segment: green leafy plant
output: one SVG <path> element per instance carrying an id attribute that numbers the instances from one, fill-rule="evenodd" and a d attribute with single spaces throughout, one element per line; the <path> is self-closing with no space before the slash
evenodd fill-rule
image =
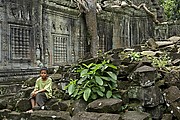
<path id="1" fill-rule="evenodd" d="M 84 64 L 80 65 L 75 72 L 79 73 L 79 79 L 71 80 L 69 84 L 66 87 L 67 90 L 68 88 L 68 92 L 71 97 L 77 99 L 83 98 L 85 101 L 89 101 L 104 97 L 107 98 L 112 98 L 110 97 L 116 98 L 121 97 L 117 94 L 112 93 L 117 90 L 117 76 L 115 70 L 116 72 L 117 67 L 112 64 L 111 64 L 109 60 L 104 60 L 100 63 L 92 63 L 88 65 Z"/>
<path id="2" fill-rule="evenodd" d="M 133 51 L 129 52 L 124 52 L 124 51 L 120 53 L 120 57 L 123 59 L 121 60 L 130 59 L 130 62 L 137 61 L 141 61 L 142 60 L 142 56 L 140 52 L 131 52 Z"/>
<path id="3" fill-rule="evenodd" d="M 132 53 L 128 54 L 131 59 L 131 63 L 133 61 L 138 61 L 142 60 L 142 57 L 140 53 L 138 52 L 130 52 Z"/>
<path id="4" fill-rule="evenodd" d="M 180 10 L 179 5 L 180 7 L 179 2 L 179 0 L 160 0 L 161 7 L 162 6 L 163 6 L 165 14 L 166 15 L 168 19 L 175 19 L 173 20 L 177 19 L 180 19 Z"/>
<path id="5" fill-rule="evenodd" d="M 149 57 L 149 60 L 153 61 L 152 62 L 152 66 L 157 67 L 155 68 L 163 69 L 167 66 L 168 66 L 171 60 L 170 59 L 166 53 L 165 55 L 161 55 L 158 57 Z"/>

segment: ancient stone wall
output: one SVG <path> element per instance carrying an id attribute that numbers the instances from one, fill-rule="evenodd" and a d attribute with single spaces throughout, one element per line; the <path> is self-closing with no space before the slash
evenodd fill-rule
<path id="1" fill-rule="evenodd" d="M 157 40 L 166 39 L 173 36 L 180 36 L 180 21 L 176 21 L 172 22 L 165 22 L 160 24 L 156 26 L 154 31 L 155 35 L 155 37 Z"/>
<path id="2" fill-rule="evenodd" d="M 10 69 L 33 69 L 38 67 L 47 66 L 52 66 L 63 65 L 73 63 L 84 56 L 88 51 L 89 47 L 89 43 L 86 38 L 87 38 L 85 22 L 83 12 L 81 15 L 75 3 L 70 0 L 4 0 L 0 0 L 0 42 L 1 40 L 0 49 L 0 69 L 8 71 Z M 151 17 L 142 9 L 138 10 L 131 8 L 112 8 L 105 8 L 97 14 L 98 20 L 98 26 L 99 48 L 101 50 L 104 52 L 109 50 L 113 48 L 125 47 L 129 47 L 141 43 L 154 36 L 159 37 L 158 32 L 159 30 L 163 31 L 164 27 L 160 29 L 159 28 L 154 32 L 155 25 Z M 138 5 L 145 2 L 148 8 L 156 13 L 159 8 L 158 4 L 158 0 L 140 0 L 132 0 L 135 5 Z M 179 29 L 177 25 L 168 26 L 169 36 L 176 34 Z M 160 37 L 162 38 L 165 36 L 161 35 Z M 162 18 L 161 16 L 158 18 Z"/>

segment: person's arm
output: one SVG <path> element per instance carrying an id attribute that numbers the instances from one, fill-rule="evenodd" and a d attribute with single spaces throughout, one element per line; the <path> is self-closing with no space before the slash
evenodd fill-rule
<path id="1" fill-rule="evenodd" d="M 40 79 L 37 79 L 35 85 L 35 87 L 31 94 L 31 96 L 35 96 L 37 91 L 38 91 L 38 83 L 39 85 L 38 80 Z"/>
<path id="2" fill-rule="evenodd" d="M 51 92 L 52 90 L 52 79 L 50 78 L 48 78 L 48 82 L 46 86 L 44 88 L 47 92 Z"/>

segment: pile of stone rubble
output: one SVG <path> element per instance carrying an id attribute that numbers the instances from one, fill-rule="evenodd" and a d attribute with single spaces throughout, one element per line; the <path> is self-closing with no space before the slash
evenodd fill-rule
<path id="1" fill-rule="evenodd" d="M 1 92 L 8 91 L 9 94 L 14 92 L 13 97 L 8 95 L 0 97 L 0 119 L 7 120 L 21 120 L 25 119 L 32 120 L 45 120 L 43 119 L 52 120 L 52 119 L 59 120 L 108 120 L 112 119 L 117 120 L 147 120 L 151 119 L 158 120 L 176 120 L 180 119 L 180 48 L 180 37 L 174 36 L 166 40 L 157 41 L 153 39 L 149 39 L 145 44 L 134 46 L 128 49 L 124 48 L 115 49 L 107 52 L 108 57 L 112 62 L 115 65 L 119 68 L 117 72 L 118 74 L 118 89 L 122 99 L 116 99 L 112 98 L 108 99 L 99 99 L 87 104 L 84 100 L 71 100 L 67 93 L 63 89 L 68 82 L 70 78 L 76 76 L 68 71 L 71 66 L 60 66 L 53 75 L 51 74 L 52 79 L 54 80 L 53 91 L 55 98 L 52 99 L 46 104 L 48 109 L 46 110 L 39 110 L 35 111 L 31 114 L 29 113 L 25 113 L 26 110 L 30 109 L 31 105 L 28 99 L 29 95 L 33 88 L 36 78 L 31 78 L 25 81 L 24 83 L 19 90 L 20 85 L 18 85 L 18 89 L 9 88 L 1 86 Z M 88 63 L 93 62 L 97 58 L 86 60 L 82 62 Z"/>

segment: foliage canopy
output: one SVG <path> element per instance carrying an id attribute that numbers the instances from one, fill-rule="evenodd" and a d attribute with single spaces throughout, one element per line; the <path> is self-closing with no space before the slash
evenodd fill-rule
<path id="1" fill-rule="evenodd" d="M 164 11 L 168 19 L 174 19 L 172 20 L 179 19 L 180 19 L 180 0 L 160 0 L 160 2 L 164 9 Z"/>

